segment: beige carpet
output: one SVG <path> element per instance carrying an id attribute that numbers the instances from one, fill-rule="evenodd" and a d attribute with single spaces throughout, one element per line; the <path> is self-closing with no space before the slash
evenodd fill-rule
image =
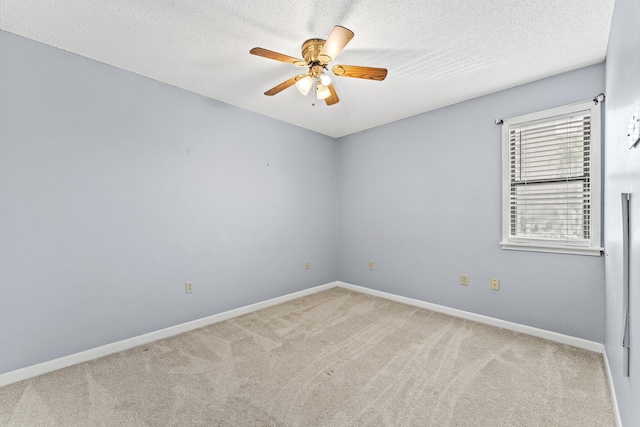
<path id="1" fill-rule="evenodd" d="M 603 361 L 599 354 L 341 289 L 335 288 L 208 327 L 0 388 L 0 426 L 439 426 L 615 426 Z"/>

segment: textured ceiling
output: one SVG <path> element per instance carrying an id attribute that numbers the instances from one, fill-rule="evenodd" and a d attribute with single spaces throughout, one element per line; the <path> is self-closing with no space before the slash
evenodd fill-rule
<path id="1" fill-rule="evenodd" d="M 364 0 L 347 2 L 335 0 L 316 2 L 297 0 L 275 0 L 266 2 L 234 0 L 0 0 L 0 29 L 38 41 L 249 110 L 334 137 L 338 137 L 558 73 L 601 62 L 605 59 L 614 0 Z M 334 106 L 311 105 L 311 94 L 304 98 L 293 86 L 273 97 L 262 95 L 265 91 L 299 73 L 300 69 L 289 64 L 250 55 L 250 48 L 261 47 L 295 57 L 301 57 L 300 46 L 308 38 L 327 38 L 336 23 L 355 32 L 355 37 L 332 64 L 359 65 L 388 68 L 388 78 L 381 82 L 333 76 L 334 86 L 341 101 Z"/>

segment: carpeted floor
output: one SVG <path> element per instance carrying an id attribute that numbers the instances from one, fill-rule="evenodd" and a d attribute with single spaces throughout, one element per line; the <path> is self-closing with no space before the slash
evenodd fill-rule
<path id="1" fill-rule="evenodd" d="M 338 288 L 334 288 L 174 337 L 0 388 L 0 426 L 433 426 L 581 426 L 616 426 L 603 362 L 599 354 Z"/>

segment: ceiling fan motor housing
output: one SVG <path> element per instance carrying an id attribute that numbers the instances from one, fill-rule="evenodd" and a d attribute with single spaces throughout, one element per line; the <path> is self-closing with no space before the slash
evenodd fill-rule
<path id="1" fill-rule="evenodd" d="M 319 55 L 325 43 L 325 39 L 321 39 L 313 38 L 315 39 L 310 39 L 304 42 L 302 46 L 302 55 L 305 60 L 310 67 L 315 63 L 325 64 L 331 61 L 331 58 L 325 55 L 321 56 Z"/>

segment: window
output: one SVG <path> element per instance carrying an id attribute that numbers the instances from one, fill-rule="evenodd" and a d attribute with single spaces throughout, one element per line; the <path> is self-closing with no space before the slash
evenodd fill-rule
<path id="1" fill-rule="evenodd" d="M 600 102 L 591 100 L 580 103 L 504 120 L 502 137 L 503 143 L 503 235 L 501 245 L 505 249 L 596 255 L 601 254 L 601 126 Z"/>

